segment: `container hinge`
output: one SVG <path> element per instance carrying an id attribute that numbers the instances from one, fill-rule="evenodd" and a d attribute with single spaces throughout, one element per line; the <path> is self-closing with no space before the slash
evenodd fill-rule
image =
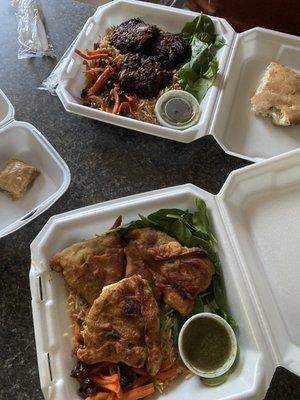
<path id="1" fill-rule="evenodd" d="M 210 114 L 208 126 L 208 130 L 207 135 L 212 135 L 214 134 L 213 129 L 213 122 L 215 118 L 216 110 L 223 90 L 219 90 L 214 102 L 212 111 Z M 225 80 L 225 77 L 228 77 L 228 73 L 230 61 L 232 56 L 232 54 L 235 48 L 238 35 L 236 32 L 234 32 L 232 42 L 231 41 L 229 52 L 228 52 L 223 75 L 221 79 Z M 222 82 L 222 87 L 224 84 L 224 82 Z"/>
<path id="2" fill-rule="evenodd" d="M 13 122 L 15 121 L 14 116 L 13 116 L 5 122 L 4 123 L 0 123 L 0 129 L 1 131 L 4 127 L 5 128 Z"/>

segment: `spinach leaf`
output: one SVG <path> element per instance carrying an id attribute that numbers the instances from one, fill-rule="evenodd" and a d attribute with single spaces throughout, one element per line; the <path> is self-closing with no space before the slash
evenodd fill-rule
<path id="1" fill-rule="evenodd" d="M 228 312 L 223 309 L 218 308 L 213 311 L 227 321 L 232 328 L 236 331 L 238 330 L 238 326 L 236 321 L 235 320 Z"/>
<path id="2" fill-rule="evenodd" d="M 199 230 L 203 231 L 203 229 L 205 233 L 208 233 L 210 229 L 210 225 L 207 213 L 207 208 L 205 203 L 202 199 L 198 198 L 196 200 L 196 204 L 197 210 L 193 215 L 193 223 L 196 229 Z"/>
<path id="3" fill-rule="evenodd" d="M 189 244 L 191 236 L 191 232 L 190 231 L 183 221 L 179 220 L 175 220 L 170 227 L 170 229 L 169 233 L 177 239 L 181 244 L 186 246 Z"/>
<path id="4" fill-rule="evenodd" d="M 219 308 L 223 309 L 227 309 L 227 301 L 223 281 L 221 276 L 215 274 L 213 277 L 212 282 L 213 290 L 215 301 Z"/>
<path id="5" fill-rule="evenodd" d="M 173 219 L 169 218 L 168 216 L 169 214 L 178 216 L 180 217 L 184 212 L 183 210 L 175 209 L 161 209 L 156 212 L 149 215 L 148 215 L 147 219 L 153 224 L 153 226 L 161 229 L 166 232 L 169 232 L 173 223 Z"/>
<path id="6" fill-rule="evenodd" d="M 209 45 L 206 43 L 200 40 L 195 36 L 194 36 L 191 43 L 192 52 L 191 59 L 189 63 L 190 68 L 194 70 L 196 73 L 196 71 L 205 70 L 208 68 L 209 62 Z"/>
<path id="7" fill-rule="evenodd" d="M 183 89 L 189 92 L 197 99 L 199 103 L 202 101 L 210 87 L 213 85 L 217 76 L 218 66 L 218 61 L 216 57 L 216 51 L 226 43 L 221 35 L 216 35 L 214 25 L 211 18 L 201 13 L 201 14 L 192 21 L 186 23 L 181 32 L 182 37 L 191 44 L 191 60 L 179 68 L 178 73 L 180 78 L 179 83 Z"/>
<path id="8" fill-rule="evenodd" d="M 162 221 L 168 221 L 169 219 L 168 214 L 170 214 L 180 216 L 184 214 L 185 212 L 185 211 L 178 209 L 161 209 L 153 213 L 149 214 L 147 218 L 152 221 L 159 223 Z"/>
<path id="9" fill-rule="evenodd" d="M 114 233 L 118 236 L 121 237 L 125 235 L 129 229 L 138 228 L 143 228 L 149 226 L 148 223 L 146 225 L 145 221 L 141 220 L 136 220 L 134 221 L 129 222 L 131 223 L 121 225 L 116 228 L 111 229 L 106 232 L 106 234 L 113 233 Z"/>
<path id="10" fill-rule="evenodd" d="M 194 20 L 186 23 L 182 30 L 181 34 L 185 37 L 190 37 L 197 34 L 204 32 L 213 35 L 215 34 L 215 30 L 214 25 L 211 19 L 207 16 L 202 13 L 200 13 Z"/>
<path id="11" fill-rule="evenodd" d="M 212 35 L 216 34 L 215 33 L 215 28 L 213 23 L 210 17 L 201 13 L 200 18 L 200 22 L 197 27 L 196 32 L 196 33 L 204 31 Z"/>
<path id="12" fill-rule="evenodd" d="M 209 45 L 214 43 L 214 37 L 213 35 L 206 32 L 202 32 L 195 35 L 195 37 L 196 37 L 203 42 L 208 43 L 206 44 L 210 44 Z"/>
<path id="13" fill-rule="evenodd" d="M 181 80 L 181 86 L 185 84 L 190 85 L 188 86 L 193 86 L 193 84 L 198 78 L 199 74 L 190 67 L 189 63 L 186 64 L 178 70 L 178 74 Z"/>
<path id="14" fill-rule="evenodd" d="M 187 40 L 194 35 L 196 26 L 197 24 L 196 20 L 200 17 L 198 16 L 192 21 L 186 23 L 183 28 L 181 32 L 182 37 L 186 39 Z"/>
<path id="15" fill-rule="evenodd" d="M 215 39 L 214 46 L 216 48 L 220 48 L 224 46 L 225 44 L 225 39 L 221 36 L 223 35 L 217 35 Z"/>
<path id="16" fill-rule="evenodd" d="M 200 104 L 201 102 L 205 96 L 209 88 L 213 85 L 213 82 L 214 81 L 201 78 L 199 78 L 199 79 L 190 86 L 191 85 L 186 85 L 185 90 L 192 94 L 197 99 Z"/>
<path id="17" fill-rule="evenodd" d="M 216 57 L 213 57 L 209 62 L 209 66 L 207 70 L 203 73 L 203 78 L 213 81 L 214 81 L 217 75 L 218 67 L 218 61 Z"/>

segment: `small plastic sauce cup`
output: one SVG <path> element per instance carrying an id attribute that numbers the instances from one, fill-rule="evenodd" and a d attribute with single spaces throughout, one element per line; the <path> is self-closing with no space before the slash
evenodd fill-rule
<path id="1" fill-rule="evenodd" d="M 165 93 L 160 97 L 156 103 L 155 110 L 156 115 L 160 124 L 167 127 L 174 128 L 180 130 L 186 129 L 194 125 L 198 122 L 200 114 L 200 109 L 199 104 L 195 97 L 188 92 L 181 90 L 172 90 Z"/>
<path id="2" fill-rule="evenodd" d="M 214 378 L 220 376 L 224 374 L 230 369 L 234 362 L 237 354 L 237 343 L 235 334 L 233 330 L 229 324 L 221 317 L 215 314 L 207 312 L 205 312 L 193 316 L 186 321 L 181 330 L 179 336 L 178 342 L 179 352 L 182 359 L 187 368 L 192 372 L 197 375 L 206 378 Z M 187 329 L 191 322 L 200 318 L 206 318 L 213 319 L 219 322 L 225 329 L 230 339 L 231 345 L 230 353 L 225 361 L 221 366 L 214 370 L 203 370 L 193 365 L 187 357 L 184 351 L 183 347 L 183 339 L 187 333 Z M 197 348 L 197 343 L 194 343 L 194 347 Z"/>

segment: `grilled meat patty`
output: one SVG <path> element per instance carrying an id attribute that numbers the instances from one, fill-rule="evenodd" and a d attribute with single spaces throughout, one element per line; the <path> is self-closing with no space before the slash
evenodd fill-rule
<path id="1" fill-rule="evenodd" d="M 162 89 L 171 83 L 173 75 L 172 69 L 187 59 L 191 52 L 190 45 L 183 40 L 180 35 L 167 32 L 161 32 L 157 26 L 144 23 L 140 18 L 134 18 L 120 24 L 114 31 L 111 40 L 111 44 L 118 49 L 121 53 L 126 55 L 120 74 L 120 83 L 124 91 L 145 98 L 149 98 L 156 97 Z"/>
<path id="2" fill-rule="evenodd" d="M 160 32 L 158 36 L 154 39 L 148 51 L 148 54 L 154 56 L 166 67 L 172 69 L 176 67 L 181 63 L 188 59 L 191 53 L 191 49 L 190 45 L 177 34 L 175 34 L 168 32 Z"/>
<path id="3" fill-rule="evenodd" d="M 128 54 L 125 59 L 120 75 L 120 80 L 122 88 L 126 92 L 138 95 L 144 98 L 151 98 L 157 96 L 161 90 L 171 83 L 173 75 L 172 71 L 165 68 L 162 65 L 155 57 L 148 57 L 141 54 Z"/>
<path id="4" fill-rule="evenodd" d="M 116 27 L 113 33 L 111 40 L 111 44 L 119 50 L 122 54 L 141 52 L 145 51 L 150 45 L 154 38 L 159 35 L 159 30 L 157 26 L 144 23 L 140 18 L 134 18 L 129 20 L 122 23 Z"/>

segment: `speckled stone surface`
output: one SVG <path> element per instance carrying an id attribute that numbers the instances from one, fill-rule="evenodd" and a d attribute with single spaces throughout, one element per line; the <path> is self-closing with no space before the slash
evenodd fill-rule
<path id="1" fill-rule="evenodd" d="M 45 59 L 17 60 L 17 22 L 9 0 L 0 0 L 0 86 L 14 105 L 17 119 L 30 122 L 38 128 L 58 151 L 70 167 L 72 178 L 70 188 L 50 210 L 20 230 L 0 240 L 0 363 L 1 367 L 0 382 L 0 400 L 43 400 L 39 385 L 31 310 L 31 302 L 28 277 L 30 265 L 30 243 L 51 215 L 102 201 L 159 188 L 190 182 L 214 194 L 218 192 L 230 172 L 247 164 L 247 162 L 226 155 L 212 137 L 206 137 L 188 145 L 178 143 L 127 130 L 66 113 L 58 98 L 36 89 L 44 78 L 48 76 L 55 64 L 55 60 Z M 94 11 L 93 7 L 68 0 L 44 0 L 42 4 L 47 26 L 56 54 L 60 57 L 81 29 L 86 20 Z"/>

